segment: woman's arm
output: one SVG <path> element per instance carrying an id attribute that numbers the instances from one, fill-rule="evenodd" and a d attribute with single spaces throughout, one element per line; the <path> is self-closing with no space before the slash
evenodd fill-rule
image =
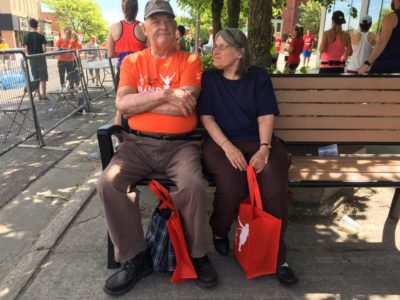
<path id="1" fill-rule="evenodd" d="M 226 156 L 234 168 L 242 171 L 246 171 L 247 167 L 247 163 L 242 152 L 230 142 L 230 141 L 225 135 L 213 117 L 208 115 L 200 116 L 201 121 L 204 126 L 211 137 L 216 144 L 220 146 L 225 153 Z"/>
<path id="2" fill-rule="evenodd" d="M 396 25 L 398 21 L 397 18 L 396 14 L 392 13 L 391 13 L 383 17 L 381 34 L 377 40 L 377 41 L 375 46 L 371 52 L 367 60 L 371 64 L 379 57 L 385 48 L 391 36 L 393 29 Z M 360 74 L 364 74 L 368 71 L 369 67 L 366 63 L 360 69 L 358 73 Z"/>
<path id="3" fill-rule="evenodd" d="M 326 51 L 327 49 L 327 34 L 326 30 L 323 34 L 319 49 L 320 53 L 322 53 Z"/>
<path id="4" fill-rule="evenodd" d="M 258 121 L 260 141 L 260 148 L 253 156 L 250 161 L 250 163 L 255 169 L 256 173 L 260 173 L 263 170 L 267 163 L 271 148 L 271 141 L 273 132 L 274 122 L 274 115 L 265 115 L 258 117 Z"/>
<path id="5" fill-rule="evenodd" d="M 344 39 L 345 53 L 344 51 L 343 61 L 346 61 L 348 57 L 352 55 L 353 52 L 351 42 L 351 38 L 349 33 L 344 33 L 343 37 Z"/>

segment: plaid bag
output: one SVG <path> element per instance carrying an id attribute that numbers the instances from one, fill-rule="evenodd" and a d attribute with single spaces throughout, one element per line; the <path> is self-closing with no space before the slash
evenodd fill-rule
<path id="1" fill-rule="evenodd" d="M 152 215 L 151 222 L 147 231 L 146 236 L 146 241 L 147 247 L 150 251 L 152 259 L 154 271 L 161 273 L 172 274 L 176 267 L 176 261 L 175 254 L 171 240 L 168 233 L 167 225 L 167 221 L 172 214 L 172 210 L 168 208 L 162 209 L 157 207 Z"/>

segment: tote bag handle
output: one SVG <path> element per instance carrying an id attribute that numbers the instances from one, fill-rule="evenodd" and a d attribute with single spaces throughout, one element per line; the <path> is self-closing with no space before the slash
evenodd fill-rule
<path id="1" fill-rule="evenodd" d="M 162 209 L 166 208 L 170 208 L 171 210 L 176 211 L 176 208 L 174 202 L 171 197 L 167 189 L 160 184 L 160 183 L 153 179 L 152 179 L 148 186 L 154 193 L 157 197 L 160 203 L 160 208 Z"/>
<path id="2" fill-rule="evenodd" d="M 248 184 L 249 194 L 251 205 L 256 207 L 262 210 L 263 208 L 260 191 L 259 188 L 255 171 L 253 167 L 254 166 L 249 165 L 247 169 L 247 176 Z"/>

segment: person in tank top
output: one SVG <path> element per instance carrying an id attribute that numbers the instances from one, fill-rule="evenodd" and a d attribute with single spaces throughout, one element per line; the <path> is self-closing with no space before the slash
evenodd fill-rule
<path id="1" fill-rule="evenodd" d="M 353 50 L 353 54 L 349 57 L 346 72 L 352 74 L 357 74 L 360 68 L 368 57 L 371 52 L 374 45 L 376 41 L 376 34 L 372 32 L 368 32 L 372 24 L 372 20 L 371 16 L 367 15 L 360 19 L 360 30 L 355 33 L 351 35 L 351 41 Z"/>
<path id="2" fill-rule="evenodd" d="M 324 32 L 322 38 L 319 50 L 321 54 L 321 61 L 319 73 L 321 74 L 326 73 L 344 73 L 345 63 L 347 57 L 351 55 L 352 51 L 351 40 L 350 35 L 342 30 L 342 24 L 345 24 L 346 22 L 344 15 L 342 11 L 335 11 L 332 16 L 332 20 L 333 24 L 332 28 Z"/>
<path id="3" fill-rule="evenodd" d="M 365 74 L 371 66 L 369 73 L 400 73 L 400 21 L 399 23 L 400 15 L 400 0 L 392 0 L 391 7 L 394 11 L 383 17 L 382 24 L 381 33 L 374 48 L 358 72 L 360 74 Z"/>
<path id="4" fill-rule="evenodd" d="M 128 55 L 138 51 L 144 50 L 146 47 L 146 38 L 142 30 L 142 24 L 136 20 L 138 9 L 138 0 L 122 0 L 122 10 L 124 15 L 124 19 L 111 25 L 109 31 L 108 38 L 107 53 L 108 57 L 118 57 L 117 70 L 115 77 L 115 85 L 118 89 L 120 74 L 119 69 L 124 58 Z M 127 126 L 125 120 L 121 120 L 121 117 L 117 111 L 115 119 L 115 124 L 120 125 Z"/>

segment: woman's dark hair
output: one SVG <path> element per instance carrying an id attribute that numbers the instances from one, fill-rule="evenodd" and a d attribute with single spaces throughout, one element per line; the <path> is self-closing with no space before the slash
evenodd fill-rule
<path id="1" fill-rule="evenodd" d="M 304 28 L 300 25 L 296 25 L 295 28 L 296 37 L 300 38 L 303 37 L 304 32 Z"/>
<path id="2" fill-rule="evenodd" d="M 245 77 L 249 69 L 251 62 L 251 58 L 247 39 L 243 32 L 238 29 L 234 28 L 227 28 L 220 31 L 216 34 L 215 40 L 220 37 L 229 45 L 238 49 L 242 49 L 243 53 L 237 71 L 236 69 L 236 74 L 241 78 Z"/>
<path id="3" fill-rule="evenodd" d="M 138 11 L 138 1 L 136 0 L 122 0 L 122 10 L 127 21 L 134 21 L 136 18 Z"/>
<path id="4" fill-rule="evenodd" d="M 372 23 L 360 23 L 359 25 L 362 30 L 365 31 L 369 31 L 369 30 L 372 25 Z"/>
<path id="5" fill-rule="evenodd" d="M 178 24 L 177 29 L 179 32 L 180 36 L 184 36 L 186 31 L 185 27 L 183 25 L 179 25 Z"/>
<path id="6" fill-rule="evenodd" d="M 29 26 L 34 29 L 38 28 L 38 21 L 36 19 L 32 18 L 29 20 Z"/>

